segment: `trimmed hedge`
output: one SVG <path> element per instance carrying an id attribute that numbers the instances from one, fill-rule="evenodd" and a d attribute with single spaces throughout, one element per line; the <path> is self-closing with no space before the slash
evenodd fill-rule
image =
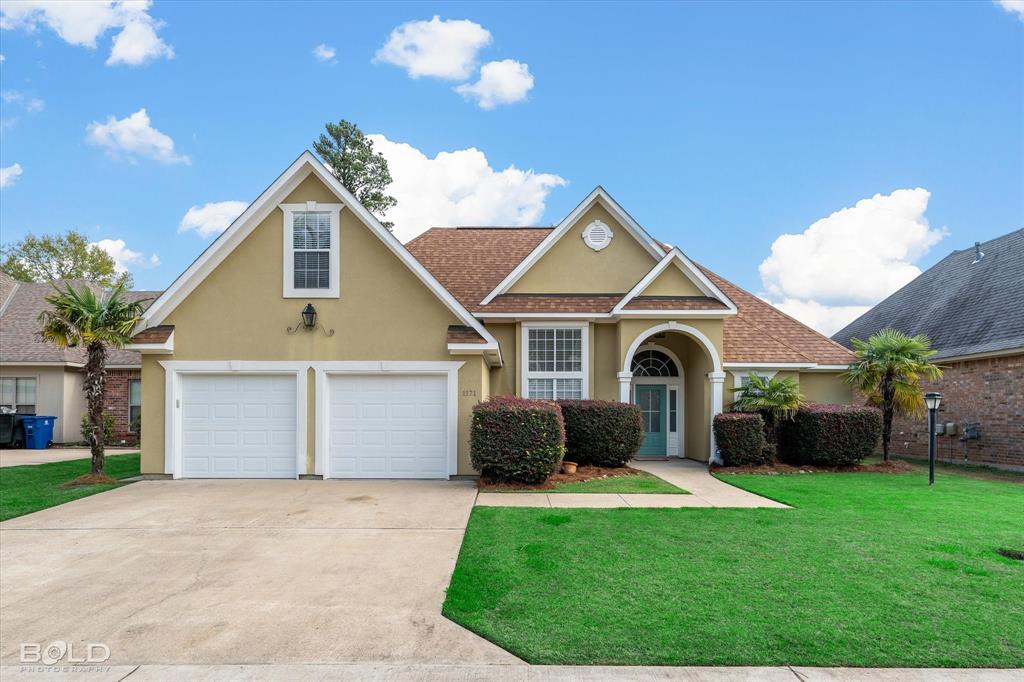
<path id="1" fill-rule="evenodd" d="M 789 463 L 800 465 L 807 464 L 839 467 L 852 466 L 873 453 L 881 435 L 882 425 L 881 411 L 875 407 L 823 404 L 814 404 L 801 407 L 793 419 L 783 421 L 780 434 L 780 456 Z"/>
<path id="2" fill-rule="evenodd" d="M 470 454 L 472 465 L 485 476 L 501 482 L 541 483 L 557 471 L 565 450 L 565 431 L 561 411 L 554 402 L 503 396 L 477 404 L 473 409 L 471 431 L 471 449 Z"/>
<path id="3" fill-rule="evenodd" d="M 579 464 L 591 464 L 604 467 L 622 467 L 635 456 L 643 441 L 643 429 L 640 410 L 637 405 L 624 403 L 598 400 L 564 400 L 558 402 L 564 419 L 566 439 L 566 458 Z"/>
<path id="4" fill-rule="evenodd" d="M 713 424 L 716 445 L 724 466 L 744 466 L 771 463 L 773 456 L 773 449 L 769 448 L 764 433 L 766 424 L 759 413 L 732 412 L 719 414 L 714 417 Z"/>

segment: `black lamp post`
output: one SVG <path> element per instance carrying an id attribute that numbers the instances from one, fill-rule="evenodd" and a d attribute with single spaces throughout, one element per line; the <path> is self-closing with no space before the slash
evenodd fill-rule
<path id="1" fill-rule="evenodd" d="M 935 392 L 930 392 L 925 394 L 924 398 L 928 413 L 929 445 L 929 485 L 934 484 L 934 476 L 936 453 L 936 414 L 942 399 L 942 394 Z"/>

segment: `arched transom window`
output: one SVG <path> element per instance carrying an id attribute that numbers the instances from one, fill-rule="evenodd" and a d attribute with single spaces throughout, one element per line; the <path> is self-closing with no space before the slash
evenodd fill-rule
<path id="1" fill-rule="evenodd" d="M 657 350 L 644 350 L 636 353 L 632 362 L 632 372 L 633 376 L 650 377 L 669 377 L 680 376 L 675 362 L 666 354 Z"/>

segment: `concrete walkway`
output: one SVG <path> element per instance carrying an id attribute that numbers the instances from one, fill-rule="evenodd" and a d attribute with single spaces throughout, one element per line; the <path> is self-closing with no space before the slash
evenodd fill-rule
<path id="1" fill-rule="evenodd" d="M 334 680 L 358 682 L 400 680 L 404 682 L 449 681 L 472 682 L 478 680 L 505 682 L 516 681 L 539 682 L 609 682 L 623 680 L 642 682 L 681 680 L 688 682 L 1011 682 L 1021 680 L 1022 671 L 998 669 L 827 668 L 787 667 L 645 667 L 472 665 L 329 664 L 318 665 L 147 665 L 75 666 L 68 670 L 29 666 L 2 666 L 0 676 L 5 682 L 84 679 L 99 682 L 177 682 L 184 680 L 211 682 L 238 680 L 275 682 L 279 680 Z"/>
<path id="2" fill-rule="evenodd" d="M 788 506 L 729 485 L 711 476 L 706 464 L 689 460 L 674 459 L 662 461 L 633 461 L 630 466 L 652 474 L 690 493 L 686 495 L 676 494 L 556 493 L 478 493 L 476 504 L 480 506 L 574 508 L 707 508 L 713 507 L 728 508 L 773 508 L 788 509 Z"/>
<path id="3" fill-rule="evenodd" d="M 0 468 L 13 466 L 32 465 L 54 462 L 81 459 L 87 459 L 91 457 L 91 451 L 87 448 L 51 448 L 47 449 L 6 449 L 0 450 Z M 107 456 L 139 452 L 139 448 L 117 448 L 109 447 L 104 450 Z"/>

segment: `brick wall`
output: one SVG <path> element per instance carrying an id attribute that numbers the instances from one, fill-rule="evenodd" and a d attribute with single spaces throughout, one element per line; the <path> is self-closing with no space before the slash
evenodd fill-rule
<path id="1" fill-rule="evenodd" d="M 1024 354 L 1011 356 L 947 363 L 937 362 L 945 367 L 943 378 L 935 382 L 923 382 L 924 391 L 938 391 L 944 395 L 937 417 L 937 423 L 957 422 L 959 432 L 952 437 L 941 434 L 937 435 L 937 458 L 944 460 L 965 462 L 1024 469 Z M 892 452 L 898 455 L 919 458 L 928 458 L 927 413 L 917 418 L 896 418 L 893 425 Z M 979 422 L 980 439 L 961 443 L 959 439 L 965 422 Z"/>
<path id="2" fill-rule="evenodd" d="M 141 378 L 141 371 L 137 369 L 114 369 L 107 371 L 104 401 L 104 411 L 114 417 L 114 432 L 116 441 L 124 440 L 131 445 L 138 444 L 139 434 L 130 431 L 129 416 L 129 381 Z"/>

